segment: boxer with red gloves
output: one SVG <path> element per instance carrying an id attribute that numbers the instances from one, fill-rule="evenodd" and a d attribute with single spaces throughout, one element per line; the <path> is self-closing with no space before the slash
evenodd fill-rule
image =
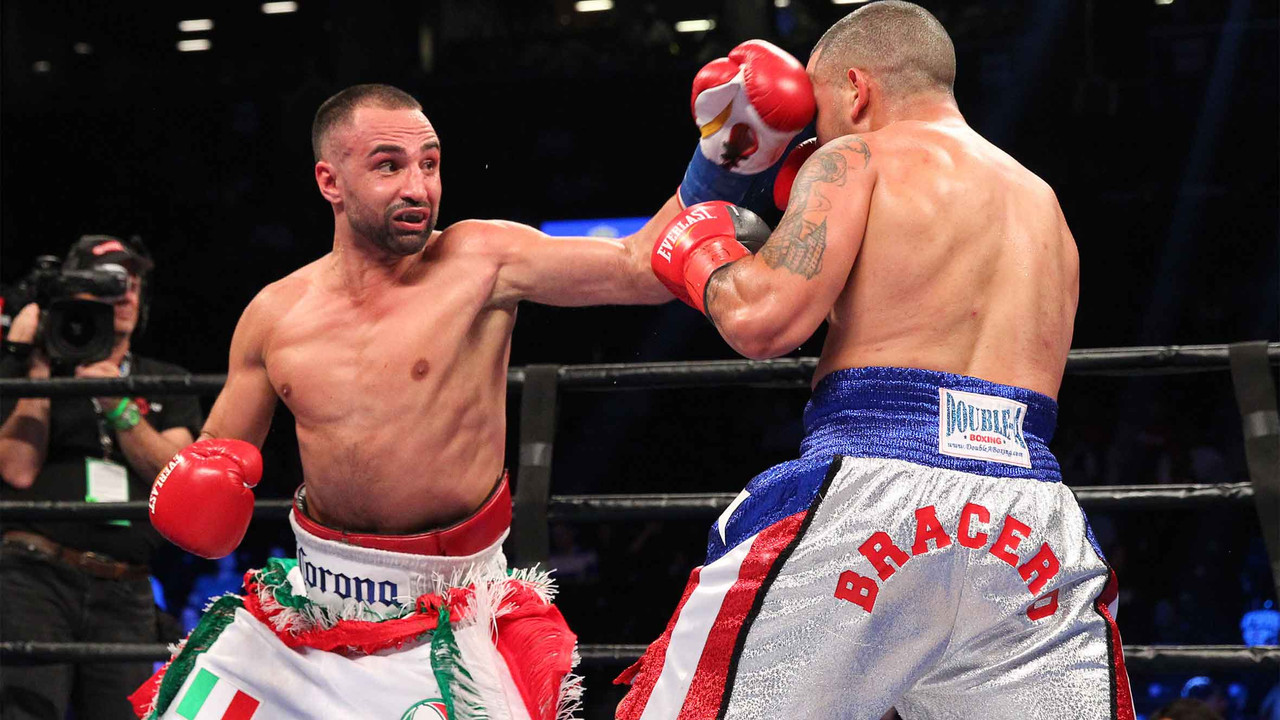
<path id="1" fill-rule="evenodd" d="M 257 447 L 242 440 L 222 438 L 204 438 L 178 452 L 157 476 L 151 490 L 148 505 L 152 525 L 167 539 L 188 552 L 210 559 L 221 558 L 231 553 L 241 542 L 251 519 L 254 501 L 252 490 L 262 477 L 262 459 Z"/>
<path id="2" fill-rule="evenodd" d="M 151 521 L 171 541 L 206 558 L 228 554 L 244 536 L 262 466 L 258 453 L 278 403 L 287 404 L 295 423 L 303 477 L 290 516 L 297 553 L 246 575 L 244 595 L 218 598 L 197 626 L 183 662 L 175 662 L 134 695 L 140 713 L 163 720 L 191 717 L 198 678 L 210 675 L 266 718 L 409 717 L 434 697 L 447 717 L 569 717 L 581 688 L 573 673 L 575 637 L 550 600 L 555 592 L 545 571 L 509 573 L 502 545 L 510 530 L 512 502 L 504 466 L 508 361 L 517 307 L 527 301 L 554 305 L 657 304 L 671 299 L 649 266 L 658 231 L 682 210 L 674 196 L 631 238 L 553 238 L 520 223 L 471 220 L 436 229 L 442 191 L 440 138 L 414 98 L 388 85 L 357 85 L 323 103 L 312 127 L 315 183 L 333 212 L 332 252 L 263 288 L 245 309 L 232 337 L 225 383 L 197 442 L 179 454 L 153 484 Z"/>
<path id="3" fill-rule="evenodd" d="M 784 209 L 794 173 L 816 146 L 811 143 L 798 148 L 809 134 L 801 134 L 813 119 L 815 107 L 811 84 L 802 64 L 783 50 L 763 40 L 750 40 L 735 47 L 728 56 L 711 61 L 695 76 L 690 107 L 702 136 L 677 194 L 685 207 L 711 200 L 722 200 L 763 213 Z"/>

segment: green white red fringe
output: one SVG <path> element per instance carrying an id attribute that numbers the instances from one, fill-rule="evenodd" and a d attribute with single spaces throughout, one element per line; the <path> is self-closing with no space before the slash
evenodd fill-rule
<path id="1" fill-rule="evenodd" d="M 485 698 L 503 698 L 503 664 L 508 668 L 532 720 L 571 720 L 581 705 L 582 678 L 571 672 L 579 661 L 575 638 L 552 603 L 556 590 L 549 573 L 530 568 L 487 580 L 462 576 L 439 582 L 441 593 L 424 594 L 386 619 L 370 620 L 367 608 L 349 604 L 337 612 L 294 592 L 287 576 L 297 566 L 294 559 L 271 559 L 265 568 L 245 574 L 245 596 L 226 595 L 213 600 L 188 638 L 174 647 L 174 657 L 130 698 L 140 719 L 155 720 L 169 707 L 198 659 L 243 608 L 270 629 L 290 648 L 308 647 L 348 655 L 362 655 L 429 640 L 434 673 L 451 719 L 508 720 L 508 712 L 498 703 L 489 708 Z M 488 625 L 488 633 L 470 631 L 477 625 Z"/>

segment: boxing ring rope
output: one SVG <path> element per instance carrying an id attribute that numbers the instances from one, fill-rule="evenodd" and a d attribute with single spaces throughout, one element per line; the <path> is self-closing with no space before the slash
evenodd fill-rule
<path id="1" fill-rule="evenodd" d="M 817 357 L 764 360 L 736 360 L 618 364 L 592 364 L 556 366 L 559 387 L 567 389 L 652 389 L 762 384 L 798 387 L 806 386 L 817 366 Z M 1070 350 L 1066 366 L 1066 374 L 1123 376 L 1134 375 L 1165 375 L 1230 370 L 1230 345 L 1220 344 L 1085 349 Z M 181 376 L 129 376 L 122 378 L 53 378 L 38 380 L 18 378 L 0 378 L 0 397 L 56 397 L 187 394 L 214 395 L 221 391 L 225 375 L 200 374 Z M 523 389 L 529 368 L 512 367 L 508 374 L 508 388 Z M 1266 359 L 1271 366 L 1280 365 L 1280 343 L 1264 343 Z"/>
<path id="2" fill-rule="evenodd" d="M 1280 647 L 1247 647 L 1227 645 L 1185 646 L 1151 646 L 1127 645 L 1123 648 L 1128 669 L 1151 673 L 1197 672 L 1210 662 L 1215 669 L 1234 670 L 1280 670 Z M 171 655 L 166 645 L 159 643 L 72 643 L 0 641 L 0 664 L 28 664 L 86 662 L 166 661 Z M 647 646 L 640 644 L 585 644 L 578 647 L 583 665 L 598 667 L 621 667 L 635 662 Z"/>
<path id="3" fill-rule="evenodd" d="M 548 523 L 665 519 L 711 519 L 733 500 L 735 493 L 550 495 L 550 470 L 559 390 L 661 389 L 717 386 L 806 387 L 817 365 L 816 357 L 759 361 L 745 360 L 642 364 L 538 365 L 510 368 L 507 388 L 520 391 L 520 443 L 513 525 L 508 545 L 514 566 L 544 562 L 548 553 Z M 1230 370 L 1240 408 L 1251 483 L 1099 486 L 1073 489 L 1083 508 L 1094 510 L 1160 510 L 1190 506 L 1256 504 L 1280 596 L 1280 537 L 1275 538 L 1280 505 L 1280 418 L 1277 414 L 1272 368 L 1280 365 L 1280 343 L 1258 342 L 1223 345 L 1165 346 L 1071 350 L 1065 372 L 1078 375 L 1163 375 Z M 225 377 L 216 374 L 160 377 L 141 376 L 107 379 L 0 379 L 0 395 L 8 397 L 54 397 L 189 394 L 212 395 L 221 390 Z M 1280 669 L 1280 646 L 1125 646 L 1126 662 L 1130 670 L 1145 672 L 1197 671 L 1210 664 L 1219 669 Z M 90 661 L 166 660 L 170 652 L 161 644 L 4 642 L 0 642 L 0 663 L 36 663 Z M 0 517 L 11 519 L 145 519 L 147 502 L 101 503 L 42 501 L 2 501 Z M 590 644 L 579 647 L 584 665 L 604 666 L 628 664 L 640 656 L 643 645 Z M 254 518 L 279 519 L 288 515 L 290 500 L 262 499 L 255 505 Z"/>
<path id="4" fill-rule="evenodd" d="M 717 518 L 735 497 L 736 493 L 643 493 L 623 494 L 550 495 L 546 513 L 549 521 L 582 523 L 647 520 L 709 520 Z M 1073 489 L 1081 506 L 1088 510 L 1158 510 L 1185 506 L 1190 502 L 1198 506 L 1247 504 L 1253 500 L 1254 490 L 1249 482 L 1232 483 L 1093 486 Z M 75 520 L 97 521 L 118 519 L 144 521 L 148 519 L 146 500 L 112 503 L 88 503 L 81 501 L 0 501 L 0 511 L 6 519 L 39 520 Z M 254 519 L 284 519 L 293 503 L 287 499 L 262 499 L 255 502 Z"/>

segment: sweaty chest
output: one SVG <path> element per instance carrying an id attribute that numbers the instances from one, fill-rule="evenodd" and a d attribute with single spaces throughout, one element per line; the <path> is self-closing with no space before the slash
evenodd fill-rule
<path id="1" fill-rule="evenodd" d="M 476 320 L 476 314 L 427 306 L 371 312 L 366 309 L 320 308 L 304 313 L 291 313 L 277 328 L 267 354 L 267 374 L 276 392 L 300 421 L 320 421 L 337 416 L 375 418 L 392 416 L 424 401 L 437 391 L 445 375 L 457 366 L 470 347 L 468 340 Z"/>

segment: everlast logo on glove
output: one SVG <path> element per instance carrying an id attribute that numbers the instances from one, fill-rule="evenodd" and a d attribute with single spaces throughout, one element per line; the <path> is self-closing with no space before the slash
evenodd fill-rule
<path id="1" fill-rule="evenodd" d="M 148 507 L 151 514 L 155 514 L 157 497 L 172 471 L 181 461 L 181 456 L 179 455 L 171 459 L 167 465 L 160 472 L 155 480 L 149 496 Z"/>
<path id="2" fill-rule="evenodd" d="M 699 222 L 712 219 L 714 216 L 708 207 L 700 206 L 695 206 L 682 218 L 671 225 L 657 249 L 655 250 L 655 254 L 662 257 L 671 262 L 671 253 L 677 241 L 694 225 Z"/>

